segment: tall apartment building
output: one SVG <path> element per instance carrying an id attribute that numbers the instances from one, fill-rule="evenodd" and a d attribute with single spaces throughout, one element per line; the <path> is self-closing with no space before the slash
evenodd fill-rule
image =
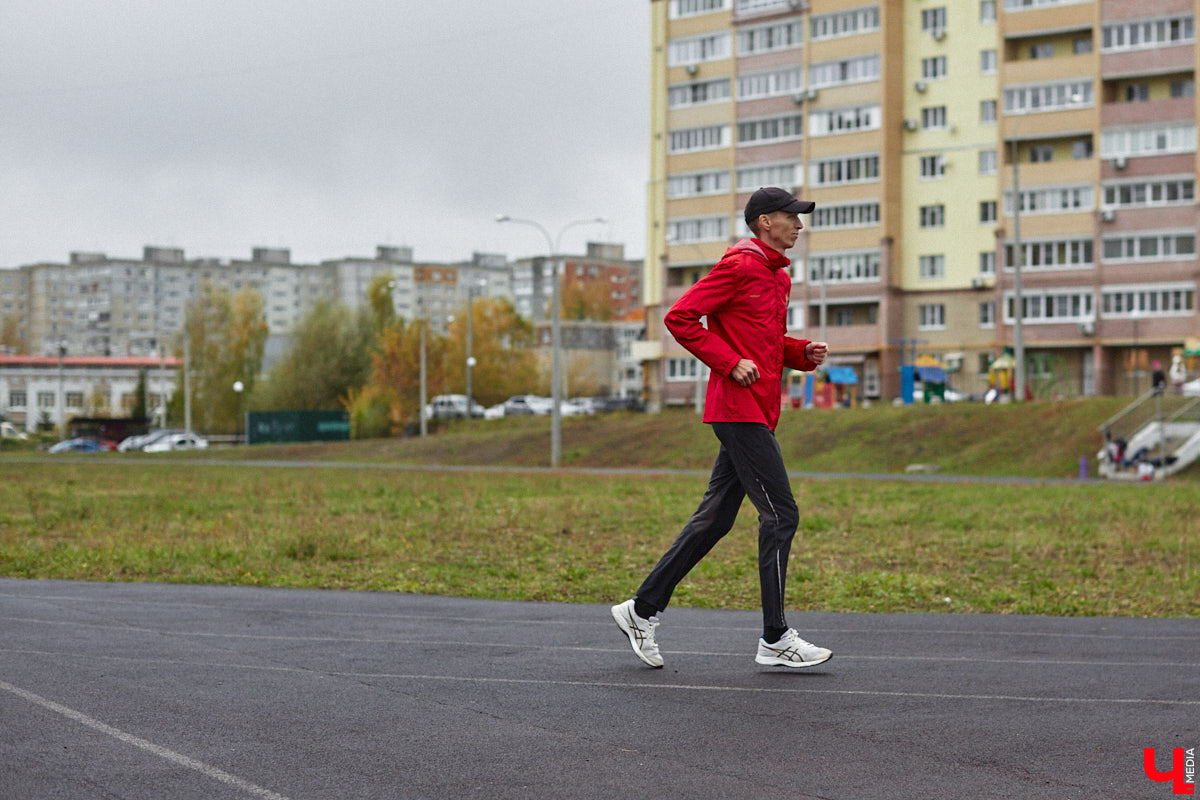
<path id="1" fill-rule="evenodd" d="M 700 368 L 661 326 L 666 308 L 717 261 L 731 241 L 749 235 L 740 213 L 750 193 L 761 186 L 781 185 L 818 204 L 793 252 L 791 335 L 830 341 L 832 362 L 854 368 L 866 397 L 897 397 L 900 366 L 922 353 L 942 360 L 958 390 L 980 393 L 986 386 L 988 364 L 1016 342 L 1018 294 L 1030 385 L 1045 396 L 1126 393 L 1149 387 L 1140 370 L 1199 335 L 1196 197 L 1195 0 L 652 0 L 651 162 L 644 285 L 649 341 L 634 344 L 643 359 L 650 404 L 691 402 Z"/>
<path id="2" fill-rule="evenodd" d="M 613 319 L 623 318 L 642 307 L 640 263 L 624 259 L 624 244 L 587 242 L 585 255 L 563 255 L 563 285 L 575 283 L 593 296 L 604 295 L 609 303 Z M 534 321 L 549 319 L 553 285 L 550 281 L 554 260 L 543 255 L 515 261 L 512 268 L 512 290 L 515 308 L 523 316 Z"/>

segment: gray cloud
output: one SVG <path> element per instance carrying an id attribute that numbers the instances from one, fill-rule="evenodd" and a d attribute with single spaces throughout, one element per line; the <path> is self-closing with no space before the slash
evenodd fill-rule
<path id="1" fill-rule="evenodd" d="M 494 223 L 498 212 L 537 219 L 554 232 L 573 219 L 605 215 L 611 224 L 572 231 L 563 244 L 577 250 L 586 237 L 624 241 L 631 256 L 643 252 L 648 90 L 648 12 L 646 0 L 597 0 L 589 5 L 533 0 L 517 4 L 464 0 L 452 5 L 362 0 L 70 2 L 7 0 L 0 19 L 0 266 L 64 258 L 68 250 L 99 249 L 115 255 L 137 255 L 147 242 L 187 247 L 189 254 L 244 258 L 252 245 L 290 246 L 297 261 L 371 252 L 376 243 L 411 244 L 418 258 L 449 261 L 484 249 L 518 256 L 546 249 L 536 231 Z"/>

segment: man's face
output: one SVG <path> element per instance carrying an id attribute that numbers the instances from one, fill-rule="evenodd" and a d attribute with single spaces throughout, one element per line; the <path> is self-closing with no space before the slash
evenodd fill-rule
<path id="1" fill-rule="evenodd" d="M 761 217 L 759 227 L 762 241 L 781 253 L 794 246 L 799 233 L 804 227 L 797 212 L 776 211 Z"/>

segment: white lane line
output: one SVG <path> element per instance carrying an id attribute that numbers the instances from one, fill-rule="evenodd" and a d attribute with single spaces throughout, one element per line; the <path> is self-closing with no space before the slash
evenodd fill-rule
<path id="1" fill-rule="evenodd" d="M 120 730 L 75 710 L 8 683 L 0 680 L 1 689 L 92 729 L 208 777 L 238 789 L 250 795 L 268 800 L 289 800 L 285 796 L 264 788 L 210 765 Z"/>
<path id="2" fill-rule="evenodd" d="M 146 629 L 122 629 L 183 638 L 217 638 L 314 643 L 340 643 L 434 647 L 453 649 L 472 648 L 511 650 L 515 649 L 601 653 L 625 653 L 628 649 L 617 646 L 601 647 L 575 645 L 441 640 L 381 638 L 327 637 L 204 633 L 169 631 L 150 631 Z M 1130 661 L 971 657 L 967 656 L 924 656 L 847 654 L 839 651 L 836 655 L 839 661 L 946 663 L 1042 666 L 1078 666 L 1108 669 L 1117 667 L 1140 668 L 1169 668 L 1200 669 L 1200 662 L 1158 661 Z M 106 655 L 76 651 L 64 652 L 5 647 L 0 647 L 0 653 L 55 656 L 67 658 L 95 658 L 141 662 L 152 660 L 135 657 Z M 672 650 L 662 651 L 672 656 L 693 657 L 748 658 L 745 651 Z M 193 663 L 179 660 L 171 660 L 165 663 Z"/>
<path id="3" fill-rule="evenodd" d="M 269 666 L 246 664 L 104 656 L 110 660 L 123 660 L 144 664 L 181 665 L 219 669 L 302 673 L 312 675 L 338 677 L 361 681 L 386 679 L 396 680 L 549 686 L 564 686 L 590 688 L 651 689 L 745 693 L 856 696 L 909 699 L 928 699 L 1051 703 L 1188 706 L 1200 706 L 1200 700 L 1180 700 L 1145 698 L 1087 698 L 1073 697 L 932 693 L 891 691 L 777 688 L 685 684 L 502 678 L 496 677 L 361 672 L 326 670 L 313 667 Z M 41 653 L 47 655 L 65 655 L 57 653 Z M 38 651 L 23 651 L 34 655 Z"/>
<path id="4" fill-rule="evenodd" d="M 962 630 L 931 628 L 885 628 L 797 627 L 803 633 L 866 636 L 903 636 L 926 635 L 969 636 L 1072 639 L 1120 640 L 1125 641 L 1176 641 L 1197 642 L 1197 635 L 1146 635 L 1119 633 L 1108 634 L 1043 631 L 1022 631 Z M 460 617 L 433 615 L 332 613 L 285 610 L 271 608 L 235 608 L 236 611 L 275 614 L 359 617 L 389 619 L 401 623 L 420 621 L 478 624 L 492 627 L 507 623 L 527 627 L 532 625 L 612 627 L 611 619 L 608 623 L 591 619 L 542 620 L 521 618 L 489 617 Z M 42 619 L 26 617 L 0 615 L 0 621 L 24 622 L 51 625 L 74 625 L 102 628 L 108 627 L 126 630 L 149 630 L 136 627 L 83 621 Z M 762 631 L 754 626 L 727 626 L 672 624 L 671 630 L 727 631 Z M 230 610 L 223 608 L 213 608 L 213 610 Z"/>

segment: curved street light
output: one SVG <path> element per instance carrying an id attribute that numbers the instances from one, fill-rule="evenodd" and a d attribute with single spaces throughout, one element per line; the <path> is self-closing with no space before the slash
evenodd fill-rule
<path id="1" fill-rule="evenodd" d="M 561 265 L 558 259 L 559 247 L 563 233 L 573 227 L 588 224 L 605 224 L 607 219 L 598 217 L 571 221 L 560 229 L 556 237 L 552 239 L 547 229 L 536 221 L 512 217 L 504 214 L 496 216 L 496 223 L 512 223 L 528 225 L 540 231 L 545 238 L 550 251 L 550 258 L 554 266 L 552 285 L 551 317 L 552 351 L 551 467 L 556 468 L 560 465 L 561 453 L 561 388 L 560 384 L 561 340 L 561 318 L 559 278 Z"/>

